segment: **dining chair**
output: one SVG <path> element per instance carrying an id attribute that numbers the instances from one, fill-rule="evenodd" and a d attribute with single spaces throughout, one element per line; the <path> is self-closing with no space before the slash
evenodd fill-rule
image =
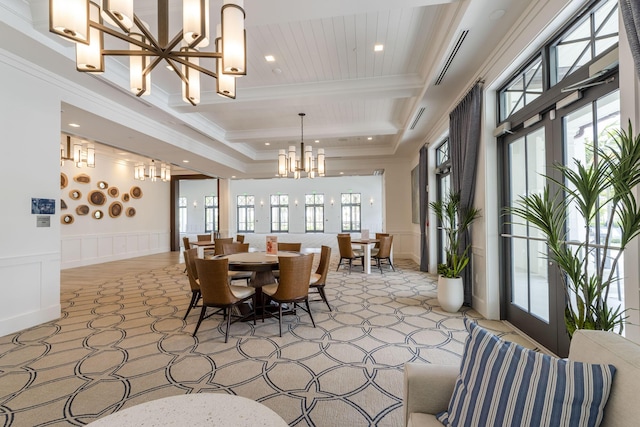
<path id="1" fill-rule="evenodd" d="M 371 251 L 371 255 L 374 256 L 378 253 L 380 246 L 380 242 L 376 242 L 374 246 Z M 380 240 L 382 236 L 383 237 L 389 236 L 389 233 L 375 233 L 375 239 L 378 240 Z"/>
<path id="2" fill-rule="evenodd" d="M 280 281 L 277 283 L 266 285 L 262 287 L 263 297 L 262 306 L 265 306 L 265 302 L 267 297 L 278 304 L 279 337 L 282 337 L 282 317 L 283 313 L 282 304 L 293 304 L 294 310 L 297 306 L 309 314 L 314 328 L 315 328 L 315 323 L 310 310 L 308 297 L 310 280 L 313 260 L 313 253 L 308 254 L 290 257 L 278 257 L 280 272 Z M 306 309 L 298 304 L 303 302 L 305 303 Z M 261 316 L 264 323 L 264 309 Z"/>
<path id="3" fill-rule="evenodd" d="M 322 245 L 321 250 L 321 254 L 319 263 L 315 273 L 311 274 L 309 287 L 310 289 L 315 289 L 320 296 L 321 300 L 325 302 L 330 311 L 332 311 L 330 304 L 329 304 L 324 290 L 328 273 L 331 254 L 331 247 Z"/>
<path id="4" fill-rule="evenodd" d="M 200 314 L 199 319 L 193 334 L 195 336 L 203 320 L 222 311 L 223 315 L 223 322 L 226 318 L 225 344 L 228 342 L 229 329 L 231 324 L 245 319 L 252 313 L 255 326 L 256 320 L 255 309 L 256 305 L 255 296 L 255 289 L 251 287 L 230 285 L 227 278 L 228 266 L 228 260 L 224 258 L 220 259 L 195 259 L 196 267 L 200 281 L 200 287 L 202 298 L 202 310 Z M 244 316 L 232 314 L 232 308 L 249 300 L 253 300 L 252 309 L 251 313 Z M 206 316 L 206 311 L 208 307 L 218 308 L 218 310 Z M 230 317 L 237 318 L 232 322 Z"/>
<path id="5" fill-rule="evenodd" d="M 223 245 L 226 244 L 233 243 L 233 238 L 215 238 L 214 241 L 214 255 L 219 255 L 223 254 Z"/>
<path id="6" fill-rule="evenodd" d="M 382 261 L 386 260 L 391 267 L 394 272 L 395 269 L 391 260 L 391 252 L 393 237 L 392 235 L 389 236 L 382 236 L 380 239 L 380 247 L 378 253 L 372 257 L 376 262 L 376 264 L 382 275 Z"/>
<path id="7" fill-rule="evenodd" d="M 302 244 L 300 243 L 296 243 L 278 242 L 278 251 L 285 251 L 300 252 L 301 250 Z M 277 281 L 278 280 L 280 275 L 280 274 L 279 270 L 275 270 L 274 269 L 273 274 Z"/>
<path id="8" fill-rule="evenodd" d="M 195 308 L 201 296 L 200 286 L 197 271 L 195 265 L 195 260 L 197 257 L 197 248 L 193 248 L 184 251 L 184 256 L 187 274 L 192 294 L 190 303 L 183 319 L 185 321 L 192 308 Z"/>
<path id="9" fill-rule="evenodd" d="M 336 271 L 338 271 L 343 261 L 348 261 L 349 270 L 349 274 L 351 274 L 353 260 L 360 259 L 364 271 L 364 253 L 360 250 L 352 248 L 350 235 L 338 235 L 338 244 L 340 255 L 340 260 Z"/>
<path id="10" fill-rule="evenodd" d="M 296 243 L 278 242 L 278 250 L 281 251 L 287 251 L 300 252 L 301 250 L 302 244 L 300 243 Z"/>
<path id="11" fill-rule="evenodd" d="M 241 235 L 240 234 L 236 235 L 236 241 L 240 243 L 244 243 L 245 237 L 245 235 Z"/>
<path id="12" fill-rule="evenodd" d="M 249 251 L 249 244 L 234 242 L 229 243 L 222 243 L 222 254 L 228 255 L 238 253 L 245 253 Z M 230 281 L 239 280 L 245 280 L 248 286 L 252 275 L 252 271 L 229 271 L 228 276 Z"/>
<path id="13" fill-rule="evenodd" d="M 188 237 L 184 235 L 182 239 L 183 241 L 184 250 L 188 250 L 191 249 L 191 245 Z"/>
<path id="14" fill-rule="evenodd" d="M 211 234 L 198 234 L 197 237 L 197 241 L 210 241 L 211 239 Z"/>
<path id="15" fill-rule="evenodd" d="M 184 251 L 191 249 L 191 245 L 188 237 L 187 236 L 183 236 L 182 240 L 183 240 Z M 185 259 L 185 266 L 184 273 L 187 273 L 186 261 L 186 257 Z"/>

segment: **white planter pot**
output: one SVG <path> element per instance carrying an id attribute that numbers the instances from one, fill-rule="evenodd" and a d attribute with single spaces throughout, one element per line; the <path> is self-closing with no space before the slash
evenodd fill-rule
<path id="1" fill-rule="evenodd" d="M 447 278 L 439 275 L 438 282 L 437 299 L 443 310 L 454 313 L 460 309 L 464 301 L 464 295 L 463 282 L 461 277 L 451 278 Z"/>

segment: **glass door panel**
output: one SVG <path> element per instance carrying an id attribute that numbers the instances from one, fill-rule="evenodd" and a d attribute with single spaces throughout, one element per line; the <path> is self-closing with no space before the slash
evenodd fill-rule
<path id="1" fill-rule="evenodd" d="M 549 289 L 546 256 L 546 245 L 542 234 L 537 229 L 515 219 L 511 226 L 512 241 L 511 246 L 511 303 L 523 311 L 547 323 L 549 319 Z M 545 128 L 542 127 L 527 134 L 509 144 L 508 155 L 511 206 L 515 206 L 520 196 L 542 192 L 545 184 L 544 175 L 546 166 L 545 155 Z"/>

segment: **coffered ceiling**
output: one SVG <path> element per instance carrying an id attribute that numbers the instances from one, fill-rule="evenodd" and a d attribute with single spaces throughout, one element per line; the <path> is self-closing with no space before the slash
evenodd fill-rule
<path id="1" fill-rule="evenodd" d="M 153 70 L 151 95 L 140 99 L 128 93 L 128 68 L 124 58 L 107 58 L 105 73 L 99 76 L 85 76 L 75 72 L 71 45 L 48 32 L 48 0 L 10 1 L 0 7 L 13 8 L 16 19 L 25 21 L 12 27 L 0 21 L 0 46 L 99 93 L 106 98 L 142 114 L 152 123 L 165 130 L 166 138 L 121 121 L 107 120 L 99 113 L 86 111 L 74 105 L 63 104 L 61 122 L 63 131 L 215 176 L 228 177 L 274 177 L 278 149 L 299 144 L 301 135 L 299 112 L 305 112 L 304 142 L 326 151 L 328 174 L 369 174 L 391 162 L 407 162 L 415 155 L 420 145 L 442 130 L 442 120 L 478 76 L 479 68 L 529 4 L 523 0 L 245 0 L 248 65 L 247 75 L 237 79 L 237 99 L 229 100 L 216 95 L 214 78 L 203 76 L 201 103 L 195 107 L 182 102 L 180 81 L 175 73 L 160 66 Z M 135 13 L 156 32 L 156 0 L 135 0 Z M 170 37 L 181 28 L 181 1 L 170 1 Z M 17 31 L 39 34 L 21 48 L 10 46 L 5 40 Z M 218 23 L 222 0 L 211 0 L 211 23 Z M 385 46 L 381 52 L 373 52 L 376 43 Z M 81 123 L 81 128 L 68 128 L 70 122 Z M 265 55 L 273 55 L 275 62 L 266 62 Z M 45 36 L 49 43 L 37 43 Z"/>

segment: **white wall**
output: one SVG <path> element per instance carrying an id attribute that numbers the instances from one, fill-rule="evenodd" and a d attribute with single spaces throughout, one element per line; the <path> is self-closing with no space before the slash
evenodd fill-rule
<path id="1" fill-rule="evenodd" d="M 361 228 L 370 230 L 372 234 L 376 232 L 394 232 L 384 224 L 385 210 L 382 176 L 359 176 L 357 177 L 328 177 L 312 179 L 304 178 L 299 180 L 278 178 L 258 180 L 229 180 L 228 224 L 221 223 L 222 235 L 235 236 L 237 229 L 237 220 L 236 201 L 238 195 L 254 195 L 256 199 L 256 231 L 246 238 L 253 245 L 260 247 L 264 242 L 264 236 L 271 235 L 270 214 L 270 195 L 280 193 L 289 195 L 289 233 L 278 234 L 281 241 L 304 241 L 313 246 L 335 243 L 335 235 L 341 232 L 340 201 L 341 193 L 361 193 Z M 314 193 L 323 194 L 325 199 L 325 223 L 324 236 L 314 233 L 305 233 L 304 220 L 304 205 L 305 195 Z M 396 238 L 394 234 L 394 246 L 396 249 Z M 396 250 L 396 256 L 400 253 Z"/>
<path id="2" fill-rule="evenodd" d="M 20 63 L 14 61 L 0 48 L 0 119 L 2 123 L 2 145 L 4 162 L 0 172 L 3 199 L 0 226 L 1 241 L 0 252 L 0 336 L 57 318 L 60 313 L 60 226 L 58 216 L 60 205 L 56 205 L 56 215 L 50 216 L 50 227 L 36 228 L 36 215 L 31 214 L 31 197 L 54 199 L 59 199 L 59 164 L 56 160 L 59 155 L 60 103 L 56 89 L 32 74 L 25 72 Z"/>
<path id="3" fill-rule="evenodd" d="M 204 234 L 205 228 L 205 213 L 204 200 L 205 196 L 216 196 L 218 191 L 217 179 L 205 179 L 201 180 L 181 180 L 179 188 L 179 197 L 187 197 L 187 220 L 186 235 L 191 235 Z M 194 201 L 196 205 L 194 207 Z"/>
<path id="4" fill-rule="evenodd" d="M 68 183 L 66 188 L 59 190 L 59 197 L 66 202 L 68 208 L 60 213 L 73 215 L 74 223 L 61 225 L 61 268 L 63 269 L 164 252 L 169 251 L 170 227 L 170 188 L 168 182 L 144 180 L 146 181 L 133 180 L 133 165 L 115 158 L 98 154 L 95 168 L 77 168 L 72 161 L 65 161 L 60 170 L 67 175 Z M 89 192 L 98 190 L 97 183 L 104 180 L 109 186 L 118 188 L 119 196 L 115 198 L 110 196 L 104 191 L 107 200 L 103 206 L 95 206 L 88 202 Z M 119 217 L 113 218 L 109 216 L 109 205 L 117 200 L 125 208 Z M 138 186 L 142 191 L 142 197 L 138 199 L 132 198 L 125 202 L 122 194 L 129 193 L 133 186 Z M 81 173 L 90 176 L 90 183 L 77 183 L 73 178 Z M 90 209 L 89 215 L 77 215 L 76 208 L 81 205 L 87 205 Z M 80 199 L 74 200 L 68 195 L 71 190 L 79 190 L 82 195 Z M 91 214 L 98 209 L 104 213 L 103 219 L 94 219 Z M 131 207 L 135 209 L 135 216 L 129 217 L 124 213 Z"/>

